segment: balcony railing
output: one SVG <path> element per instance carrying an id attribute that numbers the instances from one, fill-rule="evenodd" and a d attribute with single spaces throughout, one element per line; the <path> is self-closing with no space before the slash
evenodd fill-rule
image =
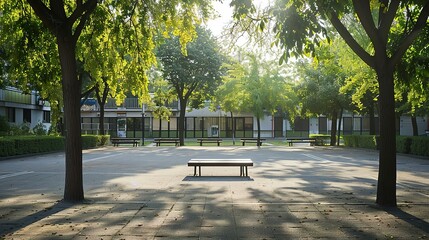
<path id="1" fill-rule="evenodd" d="M 20 91 L 19 90 L 3 89 L 5 90 L 0 90 L 0 101 L 11 102 L 15 103 L 28 104 L 32 104 L 32 96 L 35 96 L 31 94 L 24 94 Z"/>

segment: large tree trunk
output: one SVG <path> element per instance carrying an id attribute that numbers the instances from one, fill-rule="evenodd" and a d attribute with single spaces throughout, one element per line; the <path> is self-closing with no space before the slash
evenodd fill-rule
<path id="1" fill-rule="evenodd" d="M 180 110 L 178 130 L 180 143 L 180 146 L 184 146 L 184 134 L 185 118 L 187 101 L 184 99 L 180 99 Z"/>
<path id="2" fill-rule="evenodd" d="M 396 166 L 396 132 L 394 100 L 394 92 L 393 69 L 383 65 L 377 69 L 378 80 L 379 84 L 379 118 L 380 122 L 379 161 L 379 170 L 376 202 L 381 205 L 386 206 L 396 206 L 397 203 L 396 198 L 396 177 L 397 173 Z"/>
<path id="3" fill-rule="evenodd" d="M 65 179 L 64 200 L 69 201 L 81 201 L 84 199 L 82 166 L 82 148 L 80 119 L 80 106 L 81 84 L 77 76 L 77 68 L 75 56 L 75 44 L 71 37 L 58 37 L 57 39 L 62 75 L 62 83 L 64 107 L 65 135 L 66 136 L 65 147 L 65 152 L 66 170 Z"/>
<path id="4" fill-rule="evenodd" d="M 337 110 L 333 110 L 331 120 L 332 118 L 331 127 L 331 133 L 330 146 L 335 146 L 336 144 L 336 133 L 337 119 L 338 115 L 337 117 Z"/>

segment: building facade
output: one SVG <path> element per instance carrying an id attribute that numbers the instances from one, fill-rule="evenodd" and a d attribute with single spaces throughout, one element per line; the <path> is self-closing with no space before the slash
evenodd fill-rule
<path id="1" fill-rule="evenodd" d="M 18 125 L 26 124 L 32 129 L 39 123 L 43 123 L 48 130 L 51 125 L 51 109 L 48 102 L 43 101 L 38 95 L 37 92 L 33 91 L 29 94 L 23 94 L 23 92 L 15 88 L 11 87 L 7 87 L 4 89 L 0 89 L 0 116 L 4 116 L 9 123 L 12 124 Z"/>
<path id="2" fill-rule="evenodd" d="M 157 138 L 158 137 L 178 137 L 178 122 L 179 112 L 177 103 L 170 106 L 173 113 L 169 120 L 164 120 L 158 119 L 153 116 L 151 111 L 144 106 L 138 105 L 138 98 L 127 98 L 121 106 L 117 106 L 114 100 L 109 100 L 105 108 L 105 134 L 110 134 L 111 136 Z M 256 119 L 251 113 L 232 113 L 226 112 L 221 109 L 212 112 L 208 107 L 200 109 L 194 109 L 187 112 L 185 120 L 185 138 L 214 137 L 230 138 L 235 137 L 257 137 L 257 128 Z M 310 134 L 330 134 L 331 130 L 331 120 L 324 116 L 306 119 L 296 118 L 292 127 L 289 121 L 280 116 L 276 116 L 266 115 L 261 121 L 261 133 L 262 137 L 271 138 L 284 138 L 290 136 L 299 136 L 306 137 Z M 353 134 L 369 134 L 370 125 L 370 121 L 369 117 L 346 112 L 341 119 L 341 128 L 342 134 L 348 135 Z M 85 104 L 82 108 L 82 132 L 88 134 L 97 134 L 99 130 L 99 107 L 95 100 L 89 104 Z M 402 135 L 412 135 L 412 128 L 408 116 L 403 116 L 399 119 L 394 119 L 397 127 L 393 130 Z M 429 128 L 426 117 L 418 117 L 419 135 L 425 135 L 425 131 Z M 376 132 L 378 135 L 379 129 L 378 118 L 376 116 Z"/>

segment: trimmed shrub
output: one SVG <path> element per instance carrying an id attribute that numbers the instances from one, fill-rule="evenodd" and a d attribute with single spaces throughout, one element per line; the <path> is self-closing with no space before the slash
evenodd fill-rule
<path id="1" fill-rule="evenodd" d="M 103 146 L 107 145 L 109 143 L 110 137 L 109 135 L 82 135 L 82 149 L 88 149 Z"/>
<path id="2" fill-rule="evenodd" d="M 82 149 L 87 149 L 94 148 L 98 146 L 97 144 L 98 140 L 99 139 L 97 135 L 82 135 Z"/>
<path id="3" fill-rule="evenodd" d="M 310 134 L 309 137 L 311 138 L 315 138 L 316 140 L 316 146 L 321 146 L 327 144 L 331 143 L 330 142 L 330 140 L 331 136 L 327 134 Z"/>
<path id="4" fill-rule="evenodd" d="M 412 137 L 404 136 L 397 136 L 396 139 L 396 149 L 398 153 L 400 153 L 409 154 L 410 152 L 412 140 Z"/>
<path id="5" fill-rule="evenodd" d="M 63 151 L 65 146 L 65 141 L 64 137 L 60 136 L 15 136 L 13 137 L 4 137 L 0 138 L 0 157 L 6 157 L 10 156 L 28 154 L 50 152 Z M 109 137 L 108 135 L 103 136 L 91 135 L 82 136 L 82 149 L 87 149 L 105 145 L 108 143 Z"/>
<path id="6" fill-rule="evenodd" d="M 357 135 L 345 135 L 343 136 L 344 144 L 347 147 L 358 147 L 358 143 L 357 145 L 358 140 L 357 140 L 359 136 Z"/>
<path id="7" fill-rule="evenodd" d="M 14 140 L 6 138 L 0 138 L 0 157 L 3 157 L 12 156 L 16 154 L 15 145 Z"/>
<path id="8" fill-rule="evenodd" d="M 369 149 L 378 149 L 377 144 L 377 140 L 376 136 L 372 135 L 364 135 L 359 138 L 358 139 L 358 143 L 359 147 Z"/>
<path id="9" fill-rule="evenodd" d="M 59 151 L 64 149 L 64 140 L 62 137 L 46 136 L 18 136 L 12 137 L 4 138 L 0 140 L 1 150 L 0 156 L 3 157 L 17 155 L 36 153 L 47 152 Z"/>
<path id="10" fill-rule="evenodd" d="M 378 149 L 378 137 L 373 135 L 344 135 L 343 138 L 345 146 L 350 147 L 362 148 L 371 149 Z"/>
<path id="11" fill-rule="evenodd" d="M 98 135 L 97 144 L 97 146 L 104 146 L 108 144 L 110 140 L 110 135 Z"/>
<path id="12" fill-rule="evenodd" d="M 427 137 L 412 137 L 412 141 L 410 145 L 410 154 L 424 156 L 429 156 L 429 138 Z"/>

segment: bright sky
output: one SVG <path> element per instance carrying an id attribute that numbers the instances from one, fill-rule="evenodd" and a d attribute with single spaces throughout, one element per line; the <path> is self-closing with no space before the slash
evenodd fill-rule
<path id="1" fill-rule="evenodd" d="M 216 15 L 220 16 L 212 20 L 209 20 L 207 24 L 208 28 L 212 31 L 213 35 L 218 36 L 220 36 L 224 26 L 225 26 L 232 20 L 232 16 L 233 8 L 229 6 L 230 2 L 231 1 L 227 1 L 219 2 L 216 1 L 212 3 L 215 10 L 217 12 Z"/>
<path id="2" fill-rule="evenodd" d="M 213 6 L 219 17 L 216 18 L 212 20 L 208 21 L 207 25 L 209 29 L 211 29 L 212 33 L 216 36 L 220 36 L 224 27 L 230 22 L 232 21 L 233 8 L 230 5 L 231 0 L 223 0 L 222 2 L 214 1 L 213 2 Z M 253 0 L 254 3 L 257 8 L 264 7 L 262 6 L 266 6 L 272 1 L 270 0 Z"/>

